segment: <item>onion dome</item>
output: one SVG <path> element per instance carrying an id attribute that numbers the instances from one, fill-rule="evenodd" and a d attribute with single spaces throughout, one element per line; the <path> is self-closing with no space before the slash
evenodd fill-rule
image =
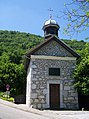
<path id="1" fill-rule="evenodd" d="M 57 22 L 54 20 L 51 19 L 47 20 L 44 24 L 44 25 L 55 24 L 56 26 Z"/>
<path id="2" fill-rule="evenodd" d="M 44 35 L 45 37 L 49 35 L 54 35 L 58 36 L 58 32 L 59 28 L 60 28 L 58 24 L 55 20 L 50 19 L 46 21 L 45 22 L 43 27 L 44 33 Z"/>

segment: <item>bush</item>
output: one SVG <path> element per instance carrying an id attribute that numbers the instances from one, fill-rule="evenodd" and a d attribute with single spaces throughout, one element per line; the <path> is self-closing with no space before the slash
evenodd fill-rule
<path id="1" fill-rule="evenodd" d="M 11 95 L 7 96 L 6 93 L 7 92 L 0 92 L 0 98 L 7 101 L 14 102 L 14 98 L 12 97 L 9 96 Z"/>

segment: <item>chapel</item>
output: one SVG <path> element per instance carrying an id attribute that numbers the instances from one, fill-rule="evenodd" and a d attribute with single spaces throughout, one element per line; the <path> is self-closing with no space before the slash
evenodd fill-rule
<path id="1" fill-rule="evenodd" d="M 78 54 L 70 47 L 61 40 L 58 35 L 58 31 L 60 27 L 58 23 L 54 20 L 52 19 L 46 20 L 43 26 L 44 36 L 44 42 L 43 42 L 32 49 L 26 54 L 26 61 L 27 77 L 26 102 L 27 106 L 39 109 L 78 109 L 78 94 L 76 89 L 75 89 L 73 84 L 74 80 L 73 76 L 73 72 L 76 66 L 76 61 L 79 57 L 79 54 Z"/>

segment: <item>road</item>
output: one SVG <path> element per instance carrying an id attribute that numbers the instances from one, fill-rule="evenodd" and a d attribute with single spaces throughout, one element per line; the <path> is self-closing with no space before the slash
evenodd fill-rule
<path id="1" fill-rule="evenodd" d="M 29 113 L 31 112 L 26 112 L 21 110 L 10 107 L 2 104 L 0 104 L 0 119 L 50 119 L 48 118 L 37 114 Z"/>
<path id="2" fill-rule="evenodd" d="M 6 101 L 0 100 L 0 119 L 89 119 L 89 111 L 57 111 L 47 110 L 39 111 L 31 108 L 31 109 L 26 107 L 25 105 L 16 105 L 12 103 Z"/>

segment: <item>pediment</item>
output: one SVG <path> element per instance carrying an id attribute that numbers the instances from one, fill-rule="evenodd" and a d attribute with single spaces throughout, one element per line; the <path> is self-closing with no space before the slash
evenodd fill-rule
<path id="1" fill-rule="evenodd" d="M 31 55 L 43 55 L 50 56 L 54 56 L 67 57 L 65 56 L 70 57 L 79 57 L 79 54 L 78 54 L 70 47 L 57 37 L 53 35 L 47 39 L 45 39 L 45 41 L 36 47 L 31 50 L 27 55 L 29 57 Z"/>

